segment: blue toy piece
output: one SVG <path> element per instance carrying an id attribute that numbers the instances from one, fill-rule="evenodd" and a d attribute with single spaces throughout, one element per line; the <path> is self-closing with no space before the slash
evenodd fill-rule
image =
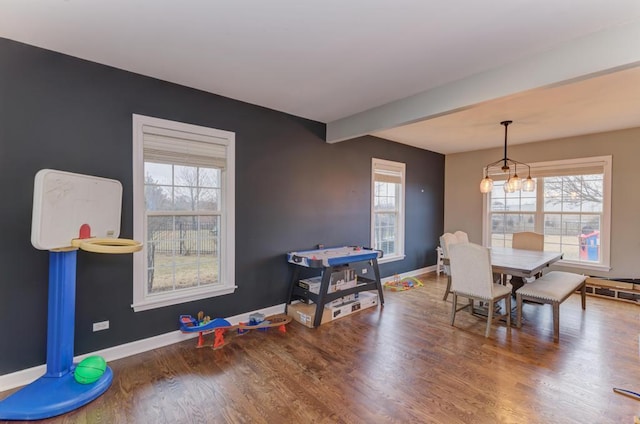
<path id="1" fill-rule="evenodd" d="M 180 315 L 180 330 L 187 333 L 192 332 L 205 332 L 213 330 L 217 328 L 227 328 L 232 326 L 230 322 L 224 319 L 220 318 L 216 318 L 204 324 L 201 324 L 196 320 L 189 315 Z"/>

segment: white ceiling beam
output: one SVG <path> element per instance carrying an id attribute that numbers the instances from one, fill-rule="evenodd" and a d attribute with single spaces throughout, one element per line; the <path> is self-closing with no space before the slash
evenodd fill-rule
<path id="1" fill-rule="evenodd" d="M 470 107 L 484 102 L 538 88 L 563 84 L 631 67 L 640 66 L 640 22 L 601 31 L 564 44 L 555 49 L 515 62 L 503 67 L 478 74 L 450 83 L 328 123 L 326 139 L 329 144 L 439 116 Z"/>

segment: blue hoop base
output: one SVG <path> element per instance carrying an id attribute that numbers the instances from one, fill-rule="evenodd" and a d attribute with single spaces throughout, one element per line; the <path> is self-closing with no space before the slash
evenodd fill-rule
<path id="1" fill-rule="evenodd" d="M 110 387 L 113 377 L 112 371 L 108 366 L 105 372 L 98 381 L 90 384 L 81 384 L 75 381 L 72 371 L 59 377 L 43 376 L 9 396 L 0 402 L 0 420 L 38 420 L 52 417 L 72 411 L 90 402 L 100 396 Z"/>

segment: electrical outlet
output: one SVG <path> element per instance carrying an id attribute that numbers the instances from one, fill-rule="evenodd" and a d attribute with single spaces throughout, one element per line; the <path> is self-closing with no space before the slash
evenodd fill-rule
<path id="1" fill-rule="evenodd" d="M 105 321 L 93 323 L 93 332 L 101 331 L 104 330 L 109 329 L 109 320 Z"/>

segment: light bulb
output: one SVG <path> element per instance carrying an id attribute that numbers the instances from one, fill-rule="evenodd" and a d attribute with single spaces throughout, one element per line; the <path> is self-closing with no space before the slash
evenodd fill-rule
<path id="1" fill-rule="evenodd" d="M 514 191 L 517 191 L 521 189 L 522 185 L 522 180 L 516 173 L 514 176 L 509 179 L 509 183 Z"/>
<path id="2" fill-rule="evenodd" d="M 485 194 L 491 192 L 493 187 L 493 180 L 487 176 L 486 177 L 482 179 L 480 185 L 480 189 L 481 193 Z"/>
<path id="3" fill-rule="evenodd" d="M 526 192 L 531 192 L 535 190 L 535 182 L 529 175 L 524 181 L 522 184 L 522 190 Z"/>
<path id="4" fill-rule="evenodd" d="M 511 178 L 504 183 L 503 188 L 505 193 L 512 193 L 515 191 L 510 183 Z"/>

